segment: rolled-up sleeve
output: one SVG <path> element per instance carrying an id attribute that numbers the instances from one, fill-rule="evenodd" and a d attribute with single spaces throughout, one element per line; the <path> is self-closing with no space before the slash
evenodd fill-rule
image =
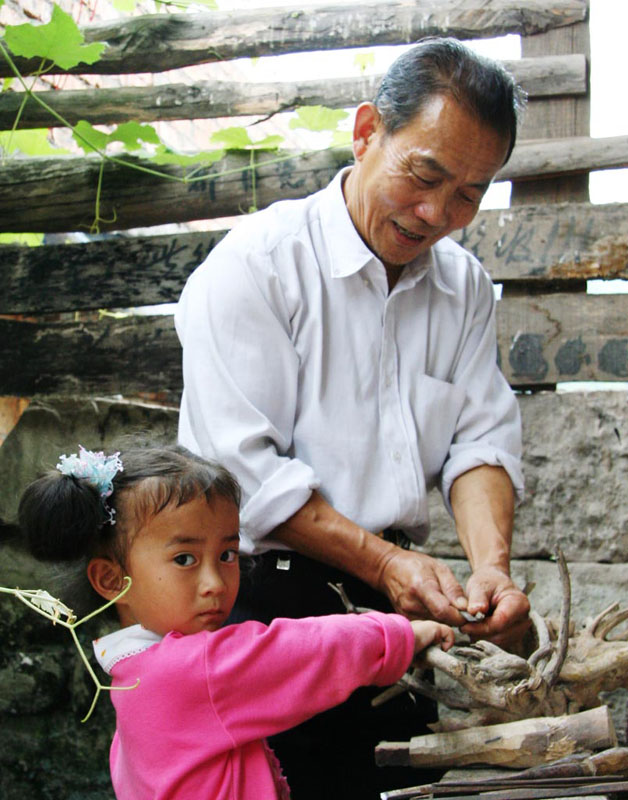
<path id="1" fill-rule="evenodd" d="M 237 476 L 243 488 L 242 533 L 253 545 L 303 506 L 319 483 L 311 467 L 290 455 L 297 402 L 299 360 L 290 337 L 290 315 L 279 279 L 265 255 L 251 251 L 243 254 L 230 248 L 228 238 L 215 249 L 208 260 L 189 279 L 176 309 L 175 324 L 183 349 L 183 370 L 184 384 L 179 427 L 179 441 L 194 452 L 217 459 Z M 264 331 L 264 341 L 260 342 L 260 331 Z"/>
<path id="2" fill-rule="evenodd" d="M 508 473 L 519 501 L 523 498 L 524 484 L 521 466 L 521 423 L 518 402 L 497 364 L 497 350 L 495 320 L 496 303 L 492 283 L 484 271 L 478 270 L 475 276 L 470 318 L 467 334 L 463 339 L 452 382 L 465 391 L 465 396 L 450 449 L 441 474 L 441 489 L 446 507 L 452 513 L 449 496 L 452 484 L 464 472 L 482 465 L 501 466 Z"/>

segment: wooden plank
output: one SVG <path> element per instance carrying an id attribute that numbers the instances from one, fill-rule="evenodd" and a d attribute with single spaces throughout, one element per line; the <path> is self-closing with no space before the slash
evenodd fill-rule
<path id="1" fill-rule="evenodd" d="M 124 161 L 144 171 L 130 171 L 129 167 L 109 160 L 104 167 L 100 203 L 100 230 L 104 231 L 238 215 L 253 205 L 262 208 L 279 199 L 304 196 L 325 186 L 340 168 L 353 162 L 349 147 L 306 153 L 266 153 L 257 155 L 255 193 L 251 182 L 250 157 L 248 152 L 232 153 L 209 168 L 201 168 L 193 181 L 184 182 L 185 173 L 180 167 L 164 166 L 157 169 L 150 161 L 128 156 Z M 59 157 L 14 159 L 7 162 L 0 173 L 0 232 L 49 232 L 89 230 L 94 220 L 94 207 L 101 166 L 100 158 Z M 580 138 L 557 141 L 521 143 L 498 176 L 499 180 L 524 180 L 536 175 L 572 174 L 589 170 L 628 166 L 628 135 L 601 139 Z"/>
<path id="2" fill-rule="evenodd" d="M 142 392 L 158 392 L 174 398 L 181 389 L 180 349 L 170 316 L 148 317 L 139 316 L 120 319 L 109 317 L 97 322 L 35 323 L 0 318 L 0 339 L 3 343 L 0 359 L 0 395 L 31 396 L 36 393 L 111 394 L 133 395 Z M 571 380 L 628 380 L 628 296 L 556 295 L 506 298 L 499 302 L 497 316 L 499 359 L 506 377 L 514 386 L 525 387 Z"/>
<path id="3" fill-rule="evenodd" d="M 628 295 L 557 294 L 523 297 L 505 297 L 498 303 L 497 320 L 499 362 L 508 381 L 514 386 L 544 385 L 567 381 L 615 381 L 628 379 Z"/>
<path id="4" fill-rule="evenodd" d="M 163 399 L 176 401 L 181 388 L 181 352 L 171 316 L 131 316 L 121 319 L 108 316 L 97 322 L 65 323 L 31 323 L 0 319 L 0 337 L 4 344 L 0 356 L 0 394 L 19 396 L 62 393 L 77 395 L 101 394 L 130 396 L 153 391 L 160 392 Z"/>
<path id="5" fill-rule="evenodd" d="M 176 302 L 188 275 L 205 258 L 227 231 L 222 231 L 181 233 L 156 236 L 118 237 L 83 243 L 45 245 L 35 248 L 13 245 L 0 246 L 0 273 L 3 289 L 0 295 L 0 314 L 36 314 L 98 308 L 120 308 Z M 591 205 L 587 204 L 550 204 L 538 206 L 521 206 L 507 210 L 481 211 L 470 226 L 452 236 L 480 259 L 495 282 L 526 281 L 541 284 L 551 280 L 556 285 L 596 278 L 628 278 L 628 204 Z"/>
<path id="6" fill-rule="evenodd" d="M 50 91 L 35 93 L 20 112 L 18 128 L 54 127 L 62 124 L 37 102 L 39 98 L 68 123 L 73 125 L 82 119 L 94 124 L 122 123 L 128 121 L 149 122 L 158 120 L 203 119 L 237 116 L 268 115 L 306 105 L 322 105 L 335 108 L 356 106 L 364 100 L 373 98 L 383 75 L 378 75 L 319 80 L 245 83 L 230 81 L 201 81 L 192 85 L 176 84 L 142 87 L 125 87 L 67 91 Z M 504 61 L 504 66 L 511 71 L 531 98 L 586 93 L 586 59 L 582 54 Z M 24 98 L 21 92 L 5 92 L 0 95 L 0 130 L 10 130 L 17 118 Z"/>
<path id="7" fill-rule="evenodd" d="M 588 279 L 628 278 L 628 204 L 591 205 L 587 203 L 564 203 L 533 206 L 519 206 L 504 210 L 481 211 L 470 226 L 453 234 L 453 238 L 479 258 L 495 282 L 526 281 L 531 283 L 580 281 Z"/>
<path id="8" fill-rule="evenodd" d="M 529 35 L 587 19 L 588 0 L 463 0 L 400 0 L 396 2 L 366 2 L 358 6 L 341 5 L 225 11 L 215 11 L 203 14 L 163 14 L 134 17 L 119 21 L 89 26 L 82 29 L 86 43 L 103 40 L 108 46 L 101 59 L 93 65 L 82 64 L 68 71 L 78 74 L 103 74 L 155 72 L 209 62 L 287 53 L 389 44 L 411 43 L 426 35 L 445 34 L 463 39 L 492 37 L 510 33 Z M 18 69 L 25 75 L 40 68 L 40 60 L 15 58 Z M 14 75 L 4 59 L 0 59 L 0 78 Z"/>
<path id="9" fill-rule="evenodd" d="M 553 98 L 542 102 L 534 98 L 530 100 L 526 113 L 522 136 L 531 139 L 563 139 L 567 137 L 588 137 L 590 130 L 590 98 L 588 94 L 584 96 Z M 550 180 L 542 180 L 514 186 L 511 197 L 511 205 L 545 202 L 585 201 L 589 199 L 588 187 L 588 174 L 576 174 Z M 533 57 L 547 53 L 558 54 L 580 53 L 590 57 L 590 39 L 588 23 L 584 22 L 573 26 L 522 38 L 522 55 Z"/>
<path id="10" fill-rule="evenodd" d="M 3 282 L 3 291 L 0 297 L 0 314 L 38 314 L 76 310 L 125 308 L 176 302 L 187 277 L 205 258 L 227 231 L 215 231 L 145 237 L 117 237 L 106 240 L 82 243 L 45 245 L 34 248 L 6 245 L 0 248 L 0 272 Z"/>

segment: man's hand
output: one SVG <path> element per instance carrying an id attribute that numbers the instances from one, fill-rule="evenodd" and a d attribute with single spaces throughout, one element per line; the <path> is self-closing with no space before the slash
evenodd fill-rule
<path id="1" fill-rule="evenodd" d="M 467 583 L 468 612 L 473 615 L 481 611 L 487 618 L 480 622 L 469 623 L 461 627 L 461 632 L 468 635 L 474 640 L 485 639 L 501 646 L 520 641 L 530 624 L 528 616 L 530 605 L 527 597 L 513 582 L 507 573 L 495 567 L 485 566 L 474 571 Z"/>
<path id="2" fill-rule="evenodd" d="M 387 595 L 395 610 L 411 619 L 432 619 L 455 626 L 461 626 L 464 621 L 459 612 L 467 608 L 467 601 L 464 591 L 449 568 L 443 563 L 427 555 L 401 549 L 395 547 L 382 567 L 378 589 Z"/>

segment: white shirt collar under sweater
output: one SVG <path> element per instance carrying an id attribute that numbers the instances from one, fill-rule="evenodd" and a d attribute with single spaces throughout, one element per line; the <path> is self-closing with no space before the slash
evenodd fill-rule
<path id="1" fill-rule="evenodd" d="M 116 663 L 130 656 L 139 654 L 153 645 L 161 641 L 163 637 L 136 624 L 116 631 L 92 642 L 97 661 L 106 673 L 110 674 Z"/>

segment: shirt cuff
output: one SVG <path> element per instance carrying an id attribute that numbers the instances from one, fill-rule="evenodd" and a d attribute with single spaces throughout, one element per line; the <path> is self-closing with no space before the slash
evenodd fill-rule
<path id="1" fill-rule="evenodd" d="M 441 479 L 441 490 L 445 507 L 453 518 L 453 511 L 450 500 L 450 493 L 452 485 L 459 476 L 470 470 L 483 465 L 499 466 L 506 470 L 513 484 L 517 503 L 523 502 L 524 494 L 524 482 L 520 459 L 505 451 L 490 445 L 474 446 L 453 445 L 450 452 L 450 456 L 443 468 Z"/>
<path id="2" fill-rule="evenodd" d="M 259 487 L 246 503 L 241 512 L 241 532 L 253 545 L 254 549 L 258 551 L 257 543 L 304 506 L 315 489 L 319 488 L 320 482 L 311 468 L 298 459 L 288 459 Z"/>

